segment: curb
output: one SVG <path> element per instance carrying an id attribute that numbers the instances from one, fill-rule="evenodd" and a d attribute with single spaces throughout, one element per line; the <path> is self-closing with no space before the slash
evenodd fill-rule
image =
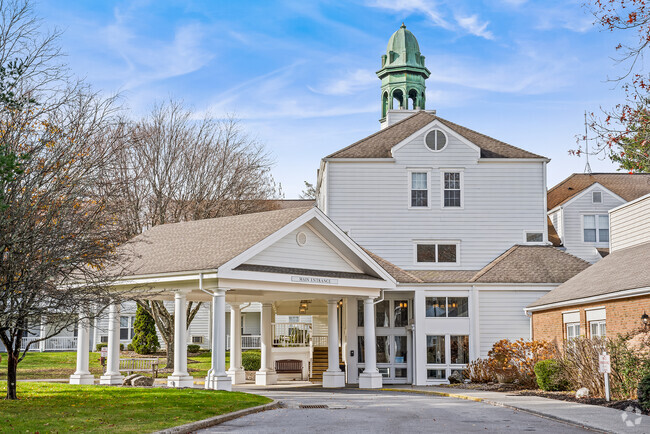
<path id="1" fill-rule="evenodd" d="M 281 407 L 281 402 L 274 400 L 273 402 L 266 404 L 241 410 L 229 413 L 190 423 L 170 428 L 156 432 L 156 434 L 184 434 L 207 428 L 235 419 L 259 412 L 276 409 Z"/>
<path id="2" fill-rule="evenodd" d="M 592 431 L 603 433 L 609 433 L 610 431 L 604 430 L 601 428 L 581 423 L 568 419 L 550 415 L 536 410 L 526 409 L 496 401 L 488 399 L 453 393 L 437 391 L 430 391 L 388 388 L 383 388 L 379 389 L 361 389 L 364 390 L 376 390 L 396 392 L 407 393 L 421 394 L 454 398 L 478 402 L 482 402 L 490 405 L 519 411 L 531 414 L 540 417 L 560 422 L 574 426 L 588 429 Z"/>

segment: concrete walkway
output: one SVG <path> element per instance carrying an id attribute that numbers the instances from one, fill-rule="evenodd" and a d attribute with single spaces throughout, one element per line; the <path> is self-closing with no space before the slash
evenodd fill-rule
<path id="1" fill-rule="evenodd" d="M 650 417 L 634 413 L 632 409 L 627 412 L 605 407 L 531 396 L 521 396 L 509 393 L 428 386 L 399 386 L 393 387 L 387 386 L 384 390 L 398 391 L 451 397 L 482 402 L 497 406 L 520 410 L 537 415 L 582 426 L 598 431 L 621 433 L 650 433 Z"/>

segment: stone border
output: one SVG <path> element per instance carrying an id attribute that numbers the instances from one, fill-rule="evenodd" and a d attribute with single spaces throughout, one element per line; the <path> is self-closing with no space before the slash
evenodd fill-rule
<path id="1" fill-rule="evenodd" d="M 274 400 L 273 402 L 266 404 L 216 416 L 206 419 L 158 431 L 156 434 L 184 434 L 207 428 L 235 419 L 259 412 L 281 408 L 282 404 L 278 401 Z"/>
<path id="2" fill-rule="evenodd" d="M 488 399 L 455 393 L 451 393 L 439 391 L 410 390 L 406 389 L 388 388 L 382 388 L 380 389 L 364 389 L 367 390 L 377 390 L 395 392 L 421 394 L 454 398 L 478 402 L 519 411 L 531 414 L 540 417 L 560 422 L 581 428 L 585 428 L 592 431 L 603 433 L 609 433 L 601 428 L 576 422 L 569 419 L 553 416 L 543 412 L 519 407 Z"/>

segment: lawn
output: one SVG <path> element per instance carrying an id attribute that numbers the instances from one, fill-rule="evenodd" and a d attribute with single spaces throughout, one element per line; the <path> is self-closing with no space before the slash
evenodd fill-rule
<path id="1" fill-rule="evenodd" d="M 30 352 L 18 366 L 18 379 L 64 379 L 69 377 L 76 369 L 76 352 Z M 189 374 L 195 377 L 195 379 L 201 379 L 206 376 L 211 364 L 211 352 L 205 352 L 195 356 L 188 356 L 188 366 Z M 90 354 L 90 372 L 99 377 L 102 373 L 102 368 L 100 362 L 100 353 L 94 352 Z M 3 359 L 0 363 L 0 380 L 6 379 L 7 354 L 5 353 L 0 355 Z M 166 378 L 171 373 L 159 372 L 159 378 Z M 226 352 L 226 367 L 228 370 L 229 364 L 229 352 Z M 164 362 L 165 358 L 161 357 L 161 368 L 164 367 Z M 123 359 L 128 356 L 122 355 Z"/>
<path id="2" fill-rule="evenodd" d="M 95 432 L 151 432 L 270 402 L 266 397 L 238 392 L 230 392 L 195 389 L 135 388 L 103 386 L 74 386 L 66 384 L 36 383 L 22 382 L 17 384 L 19 400 L 15 401 L 0 400 L 0 432 L 65 432 L 72 431 Z M 0 387 L 0 394 L 5 395 L 6 387 Z"/>

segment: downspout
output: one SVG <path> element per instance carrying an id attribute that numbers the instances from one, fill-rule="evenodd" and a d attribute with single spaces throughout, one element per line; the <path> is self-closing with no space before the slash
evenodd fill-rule
<path id="1" fill-rule="evenodd" d="M 379 299 L 374 302 L 373 304 L 375 305 L 383 301 L 384 301 L 384 289 L 381 289 L 380 291 L 380 295 Z"/>

